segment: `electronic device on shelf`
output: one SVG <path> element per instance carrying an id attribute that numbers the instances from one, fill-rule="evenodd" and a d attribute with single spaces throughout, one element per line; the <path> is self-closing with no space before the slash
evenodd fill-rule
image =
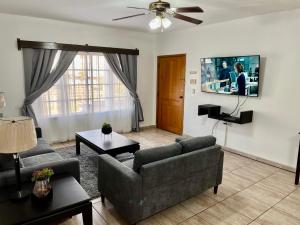
<path id="1" fill-rule="evenodd" d="M 204 115 L 208 115 L 208 118 L 220 120 L 233 123 L 242 124 L 251 123 L 253 118 L 253 110 L 244 111 L 240 112 L 240 116 L 239 117 L 233 116 L 227 113 L 221 112 L 221 106 L 209 104 L 204 104 L 206 105 L 199 105 L 198 108 L 198 115 L 200 116 Z"/>

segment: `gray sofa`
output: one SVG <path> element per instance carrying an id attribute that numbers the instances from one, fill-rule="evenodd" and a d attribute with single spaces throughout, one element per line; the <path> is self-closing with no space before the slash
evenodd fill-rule
<path id="1" fill-rule="evenodd" d="M 50 146 L 42 137 L 42 132 L 40 128 L 37 128 L 36 131 L 38 139 L 38 143 L 36 147 L 28 151 L 21 153 L 20 156 L 21 176 L 22 182 L 30 181 L 33 171 L 43 169 L 41 168 L 49 167 L 53 169 L 55 174 L 54 176 L 63 174 L 67 174 L 73 176 L 80 183 L 80 176 L 79 163 L 78 159 L 64 159 L 50 147 Z M 0 154 L 0 188 L 12 185 L 16 183 L 15 177 L 15 173 L 13 156 L 5 154 Z"/>
<path id="2" fill-rule="evenodd" d="M 187 138 L 178 138 L 175 143 L 170 145 L 138 151 L 133 159 L 122 163 L 108 155 L 98 155 L 98 186 L 103 203 L 105 198 L 110 200 L 118 212 L 132 224 L 137 222 L 158 212 L 205 191 L 213 187 L 216 195 L 218 186 L 222 181 L 224 153 L 220 146 L 216 145 L 216 139 L 212 136 Z"/>

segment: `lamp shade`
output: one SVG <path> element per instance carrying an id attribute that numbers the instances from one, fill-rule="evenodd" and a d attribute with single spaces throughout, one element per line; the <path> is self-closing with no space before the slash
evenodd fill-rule
<path id="1" fill-rule="evenodd" d="M 4 92 L 0 92 L 0 109 L 5 107 L 6 106 L 5 95 L 4 97 Z"/>
<path id="2" fill-rule="evenodd" d="M 31 149 L 37 145 L 37 141 L 34 123 L 32 118 L 26 117 L 16 117 L 14 118 L 4 118 L 0 119 L 0 153 L 5 153 L 9 154 L 22 152 Z"/>

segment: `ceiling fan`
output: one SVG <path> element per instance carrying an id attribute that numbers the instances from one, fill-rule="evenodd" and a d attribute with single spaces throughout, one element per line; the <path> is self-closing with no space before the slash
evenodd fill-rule
<path id="1" fill-rule="evenodd" d="M 175 17 L 173 18 L 179 19 L 198 25 L 202 23 L 203 21 L 193 18 L 180 14 L 178 13 L 203 13 L 203 10 L 199 7 L 198 6 L 194 7 L 189 7 L 171 8 L 171 4 L 167 2 L 161 1 L 163 0 L 159 0 L 154 2 L 150 3 L 149 8 L 131 7 L 126 7 L 128 8 L 142 10 L 146 10 L 147 12 L 137 14 L 113 19 L 113 21 L 121 20 L 130 18 L 135 17 L 147 15 L 151 13 L 155 13 L 156 17 L 150 21 L 149 25 L 152 30 L 156 29 L 161 28 L 161 31 L 170 27 L 172 23 L 167 17 L 168 16 Z"/>

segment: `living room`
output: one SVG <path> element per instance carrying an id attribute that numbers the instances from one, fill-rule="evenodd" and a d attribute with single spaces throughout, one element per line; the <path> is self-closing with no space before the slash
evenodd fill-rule
<path id="1" fill-rule="evenodd" d="M 232 1 L 170 1 L 170 9 L 184 7 L 201 7 L 195 12 L 182 14 L 198 19 L 192 23 L 167 15 L 172 24 L 168 27 L 151 30 L 148 25 L 157 15 L 147 8 L 152 1 L 75 1 L 65 0 L 61 2 L 44 1 L 43 5 L 35 0 L 31 0 L 26 3 L 5 0 L 0 2 L 1 51 L 0 58 L 0 94 L 5 100 L 5 107 L 0 108 L 3 120 L 23 115 L 24 101 L 28 96 L 26 71 L 32 58 L 26 61 L 31 49 L 48 49 L 60 42 L 53 50 L 70 52 L 70 46 L 76 53 L 62 74 L 31 103 L 37 121 L 35 125 L 39 127 L 45 144 L 51 148 L 46 154 L 52 154 L 44 163 L 55 172 L 50 180 L 54 195 L 61 187 L 55 181 L 59 171 L 70 174 L 76 179 L 62 181 L 74 183 L 74 189 L 82 187 L 82 195 L 71 200 L 79 201 L 81 196 L 88 207 L 92 207 L 92 224 L 241 224 L 300 224 L 300 186 L 295 184 L 299 141 L 299 105 L 295 102 L 300 96 L 297 87 L 300 80 L 297 74 L 297 54 L 299 48 L 300 3 L 296 0 Z M 131 208 L 130 201 L 125 204 L 119 191 L 130 189 L 119 184 L 108 176 L 105 181 L 105 169 L 113 160 L 132 163 L 144 151 L 154 148 L 171 155 L 168 145 L 174 145 L 176 138 L 183 150 L 192 137 L 211 143 L 214 150 L 224 153 L 223 180 L 216 184 L 205 188 L 201 186 L 204 178 L 208 180 L 218 177 L 218 169 L 199 175 L 199 181 L 193 181 L 199 190 L 190 187 L 186 190 L 173 180 L 169 180 L 162 176 L 171 176 L 172 172 L 166 173 L 160 170 L 162 183 L 167 182 L 169 191 L 179 196 L 166 204 L 169 197 L 154 179 L 148 185 L 162 195 L 153 194 L 152 206 L 147 205 L 146 192 L 140 207 L 132 206 L 137 212 L 145 210 L 140 216 L 122 208 Z M 259 81 L 257 97 L 208 93 L 202 87 L 202 59 L 241 57 L 259 56 Z M 6 219 L 16 222 L 10 223 L 0 220 L 0 224 L 38 224 L 48 220 L 33 221 L 36 211 L 22 214 L 22 204 L 30 204 L 30 197 L 17 202 L 2 198 L 7 192 L 0 193 L 0 208 L 8 212 L 12 210 L 19 212 Z M 113 59 L 108 60 L 111 53 L 130 55 L 137 62 L 129 65 L 136 68 L 136 78 L 129 82 L 123 76 L 125 72 L 119 74 L 117 65 L 113 70 Z M 239 117 L 239 112 L 254 111 L 250 121 L 243 124 L 227 121 L 223 117 L 213 118 L 207 113 L 199 113 L 199 108 L 208 104 L 221 107 L 220 112 Z M 180 78 L 170 86 L 158 77 L 168 70 L 160 70 L 164 62 L 169 57 L 175 60 L 165 64 L 165 68 L 173 63 L 169 73 L 175 77 L 179 70 L 173 69 L 178 56 L 183 59 L 183 72 Z M 63 214 L 55 224 L 89 224 L 89 212 L 83 211 Z M 91 137 L 94 141 L 125 142 L 128 148 L 122 152 L 113 152 L 108 156 L 102 153 L 104 147 L 91 145 Z M 175 90 L 172 94 L 178 97 L 176 106 L 170 105 L 169 111 L 159 114 L 164 104 L 158 95 L 164 93 L 162 89 Z M 20 153 L 22 186 L 25 190 L 33 172 L 21 167 L 33 162 L 22 158 L 26 152 Z M 99 104 L 93 101 L 92 107 L 83 96 L 90 95 L 90 90 L 97 86 L 101 87 Z M 112 135 L 96 134 L 83 132 L 102 128 L 104 123 L 109 123 L 114 131 Z M 89 81 L 89 71 L 107 71 L 105 81 Z M 79 74 L 80 70 L 85 71 L 84 79 L 73 76 L 75 91 L 65 91 L 64 87 L 72 89 L 66 74 Z M 15 168 L 13 163 L 8 184 L 15 186 Z M 182 168 L 182 174 L 188 173 L 183 160 L 175 168 Z M 57 157 L 66 161 L 59 167 L 53 160 Z M 134 177 L 143 170 L 137 169 L 127 173 Z M 113 21 L 111 20 L 136 14 L 147 14 Z M 72 108 L 72 99 L 70 93 L 74 94 L 77 102 Z M 195 169 L 204 170 L 196 163 L 189 173 Z M 158 165 L 157 158 L 147 163 Z M 47 208 L 39 213 L 50 213 L 51 209 Z M 214 162 L 217 169 L 223 164 Z M 56 65 L 52 66 L 50 73 L 56 70 Z M 93 113 L 98 106 L 101 113 Z M 10 144 L 3 137 L 1 143 Z M 144 161 L 144 170 L 149 169 Z M 81 85 L 86 89 L 75 89 Z M 36 167 L 41 170 L 46 166 Z M 197 194 L 184 195 L 188 192 Z M 112 108 L 117 109 L 114 115 Z M 132 114 L 133 109 L 139 111 Z M 138 7 L 143 9 L 127 8 Z"/>

